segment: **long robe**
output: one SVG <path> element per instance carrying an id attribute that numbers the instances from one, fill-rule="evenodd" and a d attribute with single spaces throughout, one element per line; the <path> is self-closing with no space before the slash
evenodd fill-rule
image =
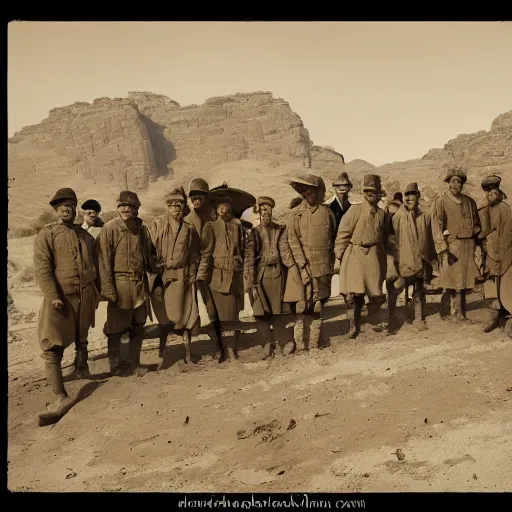
<path id="1" fill-rule="evenodd" d="M 99 301 L 99 294 L 96 284 L 98 278 L 95 243 L 94 238 L 78 225 L 68 227 L 59 221 L 44 226 L 36 237 L 34 245 L 34 271 L 35 279 L 43 295 L 43 300 L 39 313 L 37 334 L 40 347 L 43 351 L 55 346 L 66 348 L 74 343 L 86 341 L 89 328 L 95 326 L 95 314 Z M 58 311 L 51 305 L 54 300 L 63 301 L 64 307 Z"/>
<path id="2" fill-rule="evenodd" d="M 272 315 L 280 315 L 289 312 L 289 308 L 285 307 L 283 300 L 286 272 L 280 252 L 281 240 L 285 227 L 272 221 L 267 228 L 260 224 L 252 230 L 251 257 L 247 259 L 250 265 L 250 279 L 254 285 L 252 307 L 254 316 L 262 316 L 266 313 Z"/>
<path id="3" fill-rule="evenodd" d="M 401 278 L 420 278 L 424 280 L 428 283 L 431 279 L 432 275 L 432 263 L 436 256 L 431 229 L 431 218 L 429 213 L 421 210 L 410 212 L 406 207 L 402 205 L 392 218 L 392 222 L 395 241 L 397 246 L 398 266 L 398 272 Z"/>
<path id="4" fill-rule="evenodd" d="M 173 323 L 176 330 L 187 329 L 194 330 L 199 325 L 199 312 L 197 300 L 195 280 L 200 253 L 200 241 L 199 236 L 194 226 L 184 221 L 178 223 L 167 214 L 155 217 L 149 227 L 151 238 L 156 250 L 156 259 L 158 263 L 165 263 L 170 269 L 164 268 L 157 274 L 150 275 L 151 302 L 157 319 L 160 324 Z M 157 296 L 156 287 L 164 290 L 162 303 Z"/>
<path id="5" fill-rule="evenodd" d="M 238 322 L 239 314 L 244 308 L 244 263 L 246 252 L 246 237 L 241 221 L 235 218 L 226 222 L 221 217 L 216 220 L 207 222 L 203 229 L 203 246 L 201 252 L 201 260 L 207 262 L 208 268 L 203 271 L 209 278 L 209 290 L 211 294 L 217 318 L 222 322 Z"/>
<path id="6" fill-rule="evenodd" d="M 486 218 L 487 222 L 482 222 L 486 229 L 482 234 L 486 240 L 486 255 L 484 272 L 489 276 L 484 285 L 484 293 L 486 298 L 499 298 L 504 308 L 510 311 L 512 308 L 512 287 L 508 286 L 503 286 L 503 282 L 511 283 L 512 263 L 512 208 L 508 203 L 503 200 L 494 205 L 488 205 L 479 211 L 482 220 Z"/>
<path id="7" fill-rule="evenodd" d="M 472 289 L 475 285 L 475 280 L 479 274 L 475 259 L 476 238 L 482 229 L 476 203 L 472 198 L 464 194 L 457 198 L 449 190 L 436 199 L 432 207 L 432 231 L 436 252 L 439 256 L 444 250 L 457 260 L 450 263 L 444 257 L 439 257 L 439 285 L 445 289 L 450 289 L 458 291 Z M 452 234 L 453 240 L 447 238 Z"/>
<path id="8" fill-rule="evenodd" d="M 335 257 L 341 260 L 340 269 L 340 292 L 344 294 L 364 294 L 370 297 L 382 296 L 382 286 L 386 277 L 387 261 L 386 252 L 390 252 L 388 238 L 391 231 L 391 216 L 378 206 L 372 207 L 366 200 L 359 204 L 352 205 L 348 212 L 341 220 L 335 242 L 334 251 Z"/>

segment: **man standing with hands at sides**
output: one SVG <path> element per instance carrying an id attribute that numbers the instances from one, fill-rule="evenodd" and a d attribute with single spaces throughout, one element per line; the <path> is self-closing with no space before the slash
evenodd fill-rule
<path id="1" fill-rule="evenodd" d="M 476 241 L 481 231 L 481 223 L 476 203 L 472 198 L 462 192 L 467 179 L 465 171 L 459 165 L 452 165 L 447 172 L 444 181 L 448 184 L 449 188 L 446 192 L 436 199 L 432 208 L 432 230 L 436 251 L 439 261 L 439 286 L 445 289 L 443 301 L 447 298 L 451 299 L 451 319 L 457 321 L 466 321 L 466 293 L 474 287 L 478 271 L 475 260 Z"/>
<path id="2" fill-rule="evenodd" d="M 117 201 L 119 216 L 106 223 L 101 232 L 99 242 L 99 268 L 101 279 L 101 294 L 108 301 L 106 322 L 104 332 L 108 339 L 108 356 L 112 375 L 118 376 L 135 371 L 140 375 L 147 371 L 140 366 L 140 356 L 144 335 L 144 327 L 147 317 L 151 317 L 151 309 L 149 301 L 149 291 L 148 272 L 158 273 L 155 257 L 155 250 L 148 229 L 138 215 L 141 204 L 136 193 L 122 190 Z M 129 345 L 130 359 L 125 366 L 121 363 L 120 352 L 121 336 L 128 330 L 130 338 Z"/>
<path id="3" fill-rule="evenodd" d="M 354 339 L 360 334 L 362 309 L 365 302 L 365 295 L 369 298 L 368 313 L 369 319 L 372 320 L 385 300 L 385 295 L 382 294 L 382 287 L 386 276 L 387 260 L 386 252 L 394 252 L 389 235 L 391 231 L 391 225 L 390 216 L 382 209 L 378 205 L 382 195 L 381 181 L 379 175 L 365 175 L 363 183 L 364 201 L 360 204 L 353 205 L 343 218 L 339 226 L 334 248 L 335 257 L 340 261 L 340 289 L 342 293 L 351 293 L 354 297 L 354 310 L 349 337 Z"/>
<path id="4" fill-rule="evenodd" d="M 317 350 L 322 342 L 322 332 L 325 303 L 329 300 L 331 293 L 331 281 L 334 274 L 334 263 L 333 246 L 336 235 L 336 222 L 335 217 L 330 208 L 323 204 L 325 193 L 325 183 L 321 177 L 310 174 L 303 174 L 289 180 L 289 184 L 303 197 L 303 202 L 292 211 L 292 218 L 288 228 L 288 243 L 294 260 L 299 268 L 305 292 L 305 307 L 303 315 L 297 320 L 310 321 L 309 352 Z M 304 340 L 296 340 L 297 350 L 305 350 Z"/>
<path id="5" fill-rule="evenodd" d="M 149 229 L 156 252 L 156 259 L 161 270 L 159 274 L 150 274 L 153 308 L 158 321 L 162 326 L 166 335 L 172 330 L 182 333 L 185 350 L 185 357 L 187 365 L 193 363 L 191 352 L 191 335 L 195 335 L 199 322 L 199 313 L 195 285 L 196 273 L 200 255 L 199 250 L 199 236 L 193 225 L 184 221 L 183 217 L 187 207 L 187 197 L 183 187 L 175 187 L 164 198 L 169 210 L 167 214 L 160 215 L 154 218 L 150 225 Z M 163 360 L 164 355 L 161 350 L 160 356 Z"/>
<path id="6" fill-rule="evenodd" d="M 35 239 L 34 250 L 34 271 L 35 279 L 43 294 L 43 302 L 39 313 L 38 328 L 38 338 L 45 366 L 45 374 L 49 386 L 56 397 L 56 401 L 47 407 L 48 411 L 40 416 L 40 425 L 57 420 L 69 410 L 73 403 L 64 386 L 61 363 L 66 348 L 87 337 L 89 327 L 93 324 L 99 296 L 95 283 L 97 279 L 94 238 L 78 225 L 74 223 L 76 217 L 77 199 L 75 192 L 67 187 L 58 190 L 50 202 L 60 220 L 44 226 Z"/>
<path id="7" fill-rule="evenodd" d="M 417 183 L 413 182 L 407 185 L 405 192 L 405 204 L 398 209 L 392 220 L 396 249 L 398 277 L 393 288 L 398 289 L 411 285 L 413 286 L 414 324 L 419 330 L 426 330 L 427 326 L 424 317 L 424 309 L 425 301 L 424 284 L 431 281 L 433 272 L 432 263 L 436 257 L 432 235 L 430 215 L 421 209 L 419 203 L 421 195 Z M 391 314 L 390 323 L 390 331 L 394 330 L 396 322 L 394 310 Z M 394 291 L 389 290 L 388 302 Z M 396 293 L 394 299 L 396 306 Z"/>

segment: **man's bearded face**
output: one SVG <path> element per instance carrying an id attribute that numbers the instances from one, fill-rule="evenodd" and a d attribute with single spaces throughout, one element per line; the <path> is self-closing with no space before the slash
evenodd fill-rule
<path id="1" fill-rule="evenodd" d="M 195 210 L 201 209 L 205 201 L 205 196 L 201 194 L 195 194 L 189 197 Z"/>
<path id="2" fill-rule="evenodd" d="M 270 205 L 266 204 L 261 204 L 259 208 L 260 212 L 260 216 L 262 225 L 267 226 L 268 226 L 272 219 L 272 208 Z"/>
<path id="3" fill-rule="evenodd" d="M 494 204 L 498 203 L 501 198 L 501 191 L 498 189 L 491 189 L 486 192 L 486 196 L 490 204 Z"/>
<path id="4" fill-rule="evenodd" d="M 183 216 L 185 204 L 184 200 L 177 199 L 173 199 L 167 203 L 171 217 L 176 220 L 181 220 Z"/>
<path id="5" fill-rule="evenodd" d="M 451 193 L 455 196 L 461 195 L 463 187 L 462 181 L 458 176 L 454 176 L 450 179 L 449 184 L 449 189 Z"/>
<path id="6" fill-rule="evenodd" d="M 85 210 L 84 213 L 84 219 L 88 226 L 94 226 L 96 222 L 99 215 L 95 210 Z"/>
<path id="7" fill-rule="evenodd" d="M 118 212 L 123 221 L 125 221 L 129 220 L 138 216 L 138 208 L 133 205 L 129 204 L 120 204 L 118 207 Z"/>
<path id="8" fill-rule="evenodd" d="M 218 205 L 217 209 L 217 213 L 219 217 L 225 220 L 229 220 L 231 217 L 231 205 L 224 203 L 222 203 Z"/>
<path id="9" fill-rule="evenodd" d="M 55 210 L 58 217 L 62 222 L 67 223 L 73 223 L 76 217 L 76 205 L 71 201 L 63 201 L 62 203 L 58 204 Z"/>
<path id="10" fill-rule="evenodd" d="M 380 199 L 380 195 L 378 192 L 371 190 L 366 190 L 368 191 L 364 191 L 364 196 L 365 200 L 373 206 L 377 205 Z"/>
<path id="11" fill-rule="evenodd" d="M 406 208 L 410 211 L 414 210 L 418 203 L 418 196 L 415 194 L 407 194 L 405 197 L 405 204 Z"/>

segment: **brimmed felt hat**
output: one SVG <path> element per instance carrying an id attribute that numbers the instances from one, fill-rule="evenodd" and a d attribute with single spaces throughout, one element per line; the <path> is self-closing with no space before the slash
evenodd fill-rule
<path id="1" fill-rule="evenodd" d="M 366 191 L 371 191 L 380 192 L 382 191 L 381 180 L 380 176 L 372 174 L 368 174 L 364 176 L 363 183 L 363 192 Z"/>
<path id="2" fill-rule="evenodd" d="M 301 195 L 305 187 L 313 187 L 318 189 L 318 199 L 320 203 L 324 201 L 326 189 L 324 180 L 319 176 L 310 174 L 301 173 L 287 180 L 287 182 L 291 187 Z"/>
<path id="3" fill-rule="evenodd" d="M 481 184 L 481 188 L 485 191 L 493 189 L 499 189 L 501 182 L 501 177 L 497 175 L 489 175 L 482 180 Z"/>
<path id="4" fill-rule="evenodd" d="M 415 194 L 419 196 L 421 195 L 418 185 L 416 182 L 412 182 L 407 185 L 405 191 L 405 195 L 411 194 Z"/>
<path id="5" fill-rule="evenodd" d="M 141 204 L 138 197 L 136 193 L 131 191 L 121 191 L 117 200 L 117 205 L 123 204 L 127 204 L 138 208 L 142 205 Z"/>
<path id="6" fill-rule="evenodd" d="M 60 203 L 64 201 L 71 201 L 75 203 L 75 205 L 78 203 L 76 193 L 70 188 L 62 188 L 57 191 L 53 197 L 49 202 L 52 207 L 56 207 Z"/>
<path id="7" fill-rule="evenodd" d="M 349 178 L 347 172 L 343 172 L 333 181 L 332 185 L 334 186 L 347 185 L 352 189 L 353 185 Z"/>
<path id="8" fill-rule="evenodd" d="M 200 178 L 195 178 L 190 182 L 189 189 L 189 194 L 187 195 L 191 196 L 197 194 L 201 194 L 205 195 L 209 193 L 209 186 L 207 182 L 202 178 L 198 177 Z"/>
<path id="9" fill-rule="evenodd" d="M 167 193 L 166 193 L 164 197 L 164 201 L 167 203 L 174 200 L 180 200 L 184 202 L 186 202 L 187 197 L 184 189 L 181 185 L 172 189 Z"/>

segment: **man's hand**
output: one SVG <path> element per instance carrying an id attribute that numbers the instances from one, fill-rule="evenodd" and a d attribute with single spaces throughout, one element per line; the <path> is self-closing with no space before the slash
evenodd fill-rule
<path id="1" fill-rule="evenodd" d="M 155 297 L 158 302 L 163 303 L 164 301 L 164 291 L 162 287 L 160 286 L 158 286 L 154 288 L 154 293 Z"/>
<path id="2" fill-rule="evenodd" d="M 341 260 L 340 260 L 337 258 L 335 258 L 334 267 L 334 272 L 335 274 L 339 273 L 341 264 Z"/>
<path id="3" fill-rule="evenodd" d="M 302 268 L 300 272 L 302 281 L 304 285 L 306 285 L 308 284 L 312 281 L 312 277 L 307 264 L 306 266 Z"/>
<path id="4" fill-rule="evenodd" d="M 57 310 L 59 310 L 63 309 L 64 305 L 64 303 L 60 300 L 53 300 L 52 303 L 52 307 Z"/>

